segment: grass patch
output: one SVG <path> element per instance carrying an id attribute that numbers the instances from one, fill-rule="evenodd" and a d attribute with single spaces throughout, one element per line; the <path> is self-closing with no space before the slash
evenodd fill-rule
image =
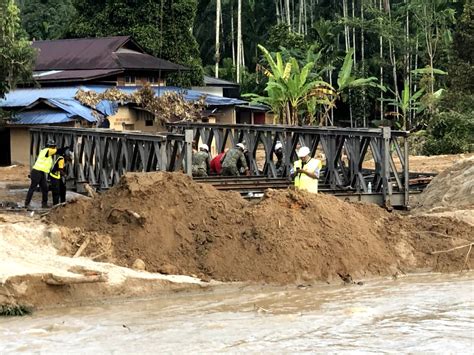
<path id="1" fill-rule="evenodd" d="M 28 315 L 32 313 L 32 309 L 29 307 L 21 305 L 0 305 L 0 316 L 23 316 Z"/>

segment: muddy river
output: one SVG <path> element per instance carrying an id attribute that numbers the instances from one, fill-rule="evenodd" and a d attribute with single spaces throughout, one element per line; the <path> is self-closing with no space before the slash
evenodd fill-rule
<path id="1" fill-rule="evenodd" d="M 182 353 L 199 352 L 319 352 L 404 352 L 471 353 L 474 345 L 474 272 L 462 274 L 440 275 L 413 275 L 395 280 L 387 279 L 370 280 L 361 286 L 322 285 L 309 287 L 225 286 L 210 290 L 175 293 L 153 299 L 118 302 L 85 307 L 45 310 L 24 318 L 4 318 L 0 320 L 0 352 L 27 352 L 64 353 L 69 352 L 100 353 L 129 353 L 152 352 Z"/>

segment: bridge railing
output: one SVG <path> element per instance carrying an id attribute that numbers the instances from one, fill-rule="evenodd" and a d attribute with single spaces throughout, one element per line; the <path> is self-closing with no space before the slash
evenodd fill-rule
<path id="1" fill-rule="evenodd" d="M 78 186 L 87 183 L 97 188 L 106 189 L 116 184 L 120 178 L 125 172 L 174 171 L 182 170 L 190 174 L 191 170 L 191 160 L 192 150 L 191 139 L 186 140 L 184 134 L 173 133 L 155 134 L 128 132 L 121 132 L 99 129 L 91 129 L 52 127 L 30 128 L 30 160 L 32 165 L 40 150 L 45 147 L 48 139 L 54 139 L 58 147 L 71 147 L 74 152 L 73 168 L 68 170 L 68 178 Z"/>
<path id="2" fill-rule="evenodd" d="M 194 123 L 168 123 L 168 130 L 175 133 L 181 133 L 188 128 L 193 130 L 195 143 L 200 142 L 215 147 L 219 153 L 240 142 L 244 142 L 249 152 L 248 157 L 252 174 L 277 177 L 275 146 L 278 141 L 282 143 L 284 155 L 284 167 L 280 175 L 289 178 L 291 165 L 297 158 L 296 152 L 301 145 L 310 148 L 312 157 L 317 156 L 323 159 L 324 168 L 320 178 L 320 183 L 329 185 L 331 189 L 351 190 L 357 193 L 369 194 L 369 181 L 373 193 L 383 196 L 383 203 L 387 206 L 392 205 L 392 195 L 397 194 L 399 203 L 408 207 L 409 189 L 407 131 L 393 131 L 389 127 L 377 128 L 351 128 L 268 125 L 222 124 Z M 373 167 L 366 169 L 363 163 L 371 159 Z"/>

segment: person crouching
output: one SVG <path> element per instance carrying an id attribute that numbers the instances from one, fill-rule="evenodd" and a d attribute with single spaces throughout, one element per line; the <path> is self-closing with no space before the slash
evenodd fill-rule
<path id="1" fill-rule="evenodd" d="M 72 161 L 73 157 L 73 152 L 68 149 L 63 150 L 65 151 L 58 152 L 56 159 L 51 170 L 49 174 L 51 183 L 51 187 L 53 199 L 53 205 L 66 202 L 66 177 L 65 166 L 66 162 Z"/>

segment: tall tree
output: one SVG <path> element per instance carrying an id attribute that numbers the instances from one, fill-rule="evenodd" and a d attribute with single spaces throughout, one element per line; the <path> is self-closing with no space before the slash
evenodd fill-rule
<path id="1" fill-rule="evenodd" d="M 215 58 L 216 62 L 215 67 L 215 77 L 218 78 L 219 76 L 219 72 L 220 50 L 220 34 L 221 12 L 221 0 L 216 0 L 216 23 L 215 32 L 216 36 L 215 53 Z"/>
<path id="2" fill-rule="evenodd" d="M 126 0 L 73 0 L 78 15 L 71 24 L 68 35 L 75 37 L 97 37 L 117 35 L 131 35 L 149 52 L 154 55 L 186 66 L 193 69 L 189 72 L 182 72 L 179 76 L 172 78 L 173 83 L 185 86 L 202 83 L 202 69 L 197 42 L 192 32 L 197 5 L 197 0 L 161 0 L 157 1 L 139 0 L 130 1 Z"/>
<path id="3" fill-rule="evenodd" d="M 18 6 L 21 12 L 22 26 L 28 34 L 29 38 L 33 40 L 38 40 L 57 39 L 62 37 L 66 31 L 69 24 L 75 16 L 75 9 L 71 0 L 17 0 Z"/>
<path id="4" fill-rule="evenodd" d="M 31 77 L 32 68 L 34 57 L 34 52 L 29 41 L 25 39 L 20 23 L 19 9 L 15 4 L 14 0 L 0 0 L 0 92 L 0 98 L 4 97 L 6 93 L 15 88 L 16 84 L 22 81 L 27 80 Z"/>

